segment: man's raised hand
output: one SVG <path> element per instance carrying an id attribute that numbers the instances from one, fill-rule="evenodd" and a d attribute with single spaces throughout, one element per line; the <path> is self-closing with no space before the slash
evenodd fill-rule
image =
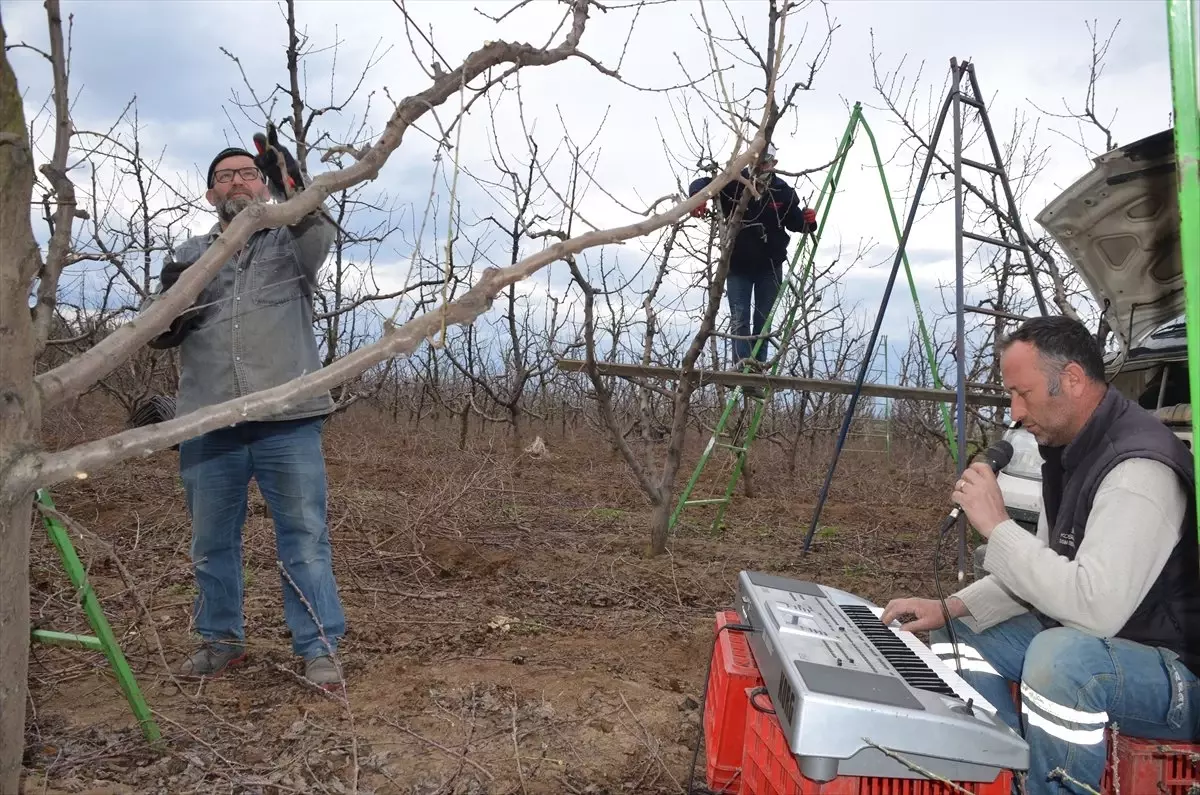
<path id="1" fill-rule="evenodd" d="M 181 275 L 192 263 L 179 263 L 172 258 L 163 263 L 160 273 L 161 292 L 165 293 L 169 289 L 175 284 Z"/>
<path id="2" fill-rule="evenodd" d="M 275 125 L 268 120 L 265 136 L 262 132 L 252 136 L 257 153 L 253 161 L 266 178 L 272 196 L 279 202 L 285 201 L 304 189 L 304 182 L 297 162 L 292 154 L 280 143 Z"/>

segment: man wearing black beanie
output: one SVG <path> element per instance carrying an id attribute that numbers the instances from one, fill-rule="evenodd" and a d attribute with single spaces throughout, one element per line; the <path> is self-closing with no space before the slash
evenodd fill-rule
<path id="1" fill-rule="evenodd" d="M 322 425 L 335 406 L 329 392 L 284 405 L 276 415 L 203 434 L 180 444 L 180 465 L 192 527 L 191 553 L 198 590 L 194 608 L 195 627 L 204 642 L 181 666 L 183 676 L 215 676 L 247 659 L 243 614 L 242 527 L 246 516 L 249 480 L 254 477 L 269 507 L 275 527 L 285 618 L 290 630 L 293 651 L 304 660 L 304 677 L 326 689 L 344 681 L 335 651 L 346 624 L 333 573 L 327 519 L 326 474 L 322 448 Z M 312 300 L 319 273 L 337 231 L 320 209 L 290 226 L 257 231 L 226 263 L 189 308 L 150 346 L 158 348 L 180 347 L 180 371 L 177 416 L 280 385 L 322 367 L 314 332 Z M 242 209 L 271 199 L 285 200 L 305 186 L 295 159 L 279 143 L 272 126 L 266 138 L 258 136 L 259 156 L 237 147 L 220 151 L 208 166 L 206 198 L 219 220 L 207 233 L 184 240 L 161 270 L 161 291 L 170 290 L 185 269 L 196 262 Z"/>

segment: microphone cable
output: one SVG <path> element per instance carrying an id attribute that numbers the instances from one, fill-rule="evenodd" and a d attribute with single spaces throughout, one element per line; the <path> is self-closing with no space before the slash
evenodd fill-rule
<path id="1" fill-rule="evenodd" d="M 933 576 L 937 598 L 941 609 L 945 626 L 949 635 L 956 672 L 962 678 L 961 658 L 959 652 L 957 636 L 940 583 L 940 562 L 943 540 L 953 526 L 958 522 L 959 512 L 957 507 L 939 529 L 933 559 Z"/>
<path id="2" fill-rule="evenodd" d="M 940 569 L 942 546 L 944 538 L 959 519 L 962 513 L 961 506 L 956 506 L 939 529 L 933 557 L 933 574 L 935 590 L 944 621 L 944 625 L 949 635 L 956 673 L 962 678 L 962 663 L 957 636 L 940 583 Z M 1013 449 L 1010 443 L 1001 439 L 984 453 L 984 458 L 995 474 L 1007 466 L 1013 454 Z M 1015 428 L 1020 424 L 1014 421 L 1009 423 L 1008 430 Z"/>

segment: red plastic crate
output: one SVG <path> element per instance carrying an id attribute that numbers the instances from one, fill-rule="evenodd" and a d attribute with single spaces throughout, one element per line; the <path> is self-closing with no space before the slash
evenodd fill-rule
<path id="1" fill-rule="evenodd" d="M 749 791 L 744 788 L 742 767 L 746 712 L 746 690 L 764 684 L 744 633 L 732 630 L 720 630 L 727 624 L 739 623 L 740 616 L 734 611 L 723 611 L 716 614 L 715 629 L 717 633 L 705 703 L 704 723 L 706 758 L 706 782 L 709 789 L 731 795 L 748 795 Z"/>
<path id="2" fill-rule="evenodd" d="M 1142 793 L 1154 795 L 1188 795 L 1194 786 L 1200 785 L 1200 744 L 1195 744 L 1135 738 L 1118 734 L 1114 741 L 1109 733 L 1109 759 L 1100 790 L 1105 795 L 1116 793 L 1135 795 Z M 1114 786 L 1113 765 L 1114 758 L 1116 762 L 1116 783 L 1120 786 Z"/>
<path id="3" fill-rule="evenodd" d="M 942 783 L 926 779 L 909 779 L 841 776 L 825 783 L 815 782 L 802 775 L 775 715 L 761 711 L 747 703 L 746 744 L 743 766 L 745 785 L 742 790 L 750 795 L 950 795 L 955 791 Z M 994 782 L 956 782 L 958 786 L 975 795 L 1011 795 L 1012 773 L 1004 770 Z M 767 696 L 759 695 L 756 702 L 764 707 L 770 703 Z"/>

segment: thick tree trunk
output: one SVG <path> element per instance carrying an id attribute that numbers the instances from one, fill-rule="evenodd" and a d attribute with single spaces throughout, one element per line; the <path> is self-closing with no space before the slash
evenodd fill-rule
<path id="1" fill-rule="evenodd" d="M 0 793 L 17 793 L 20 780 L 23 752 L 29 638 L 30 634 L 28 596 L 28 562 L 30 530 L 30 494 L 16 499 L 6 497 L 0 501 Z"/>
<path id="2" fill-rule="evenodd" d="M 40 256 L 30 223 L 30 202 L 34 181 L 33 160 L 26 133 L 20 88 L 4 53 L 5 34 L 0 26 L 0 793 L 17 793 L 22 764 L 29 635 L 28 566 L 31 497 L 29 484 L 17 482 L 12 469 L 22 456 L 37 450 L 40 427 L 40 401 L 33 382 L 35 339 L 32 317 L 28 302 L 30 286 L 40 264 Z"/>
<path id="3" fill-rule="evenodd" d="M 799 456 L 801 439 L 805 436 L 807 429 L 806 417 L 808 406 L 808 392 L 803 392 L 799 406 L 799 413 L 788 461 L 788 474 L 793 481 L 796 476 L 796 470 Z"/>
<path id="4" fill-rule="evenodd" d="M 655 496 L 651 520 L 651 541 L 649 554 L 654 556 L 665 553 L 670 529 L 670 519 L 673 508 L 670 488 L 659 488 L 659 494 Z"/>
<path id="5" fill-rule="evenodd" d="M 465 404 L 460 414 L 460 421 L 458 443 L 458 450 L 465 450 L 469 431 L 469 424 L 471 413 L 469 404 Z"/>
<path id="6" fill-rule="evenodd" d="M 512 458 L 514 462 L 519 462 L 523 451 L 523 446 L 522 442 L 524 434 L 522 418 L 522 412 L 519 406 L 514 405 L 508 407 L 510 415 L 511 433 L 510 441 Z"/>

